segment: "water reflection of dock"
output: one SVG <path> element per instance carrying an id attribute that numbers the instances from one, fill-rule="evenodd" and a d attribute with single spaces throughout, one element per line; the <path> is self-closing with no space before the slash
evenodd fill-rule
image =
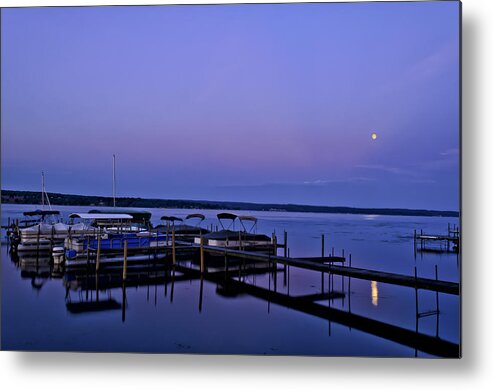
<path id="1" fill-rule="evenodd" d="M 122 309 L 122 320 L 125 320 L 126 300 L 126 289 L 130 287 L 145 286 L 164 286 L 166 295 L 173 302 L 173 294 L 176 285 L 184 282 L 189 283 L 194 280 L 200 282 L 198 302 L 198 310 L 202 312 L 204 303 L 204 282 L 216 283 L 216 294 L 232 297 L 245 294 L 286 308 L 329 321 L 329 333 L 331 323 L 342 325 L 437 356 L 450 357 L 459 357 L 459 345 L 436 337 L 352 313 L 350 303 L 351 295 L 350 278 L 346 291 L 335 291 L 329 286 L 328 290 L 313 294 L 297 295 L 290 295 L 289 290 L 284 292 L 278 291 L 278 274 L 287 274 L 287 270 L 274 264 L 267 268 L 258 263 L 245 261 L 240 265 L 225 270 L 202 273 L 191 262 L 173 265 L 160 265 L 129 269 L 126 275 L 126 280 L 122 280 L 121 270 L 114 268 L 103 269 L 97 273 L 85 273 L 81 270 L 69 272 L 66 285 L 68 296 L 70 288 L 85 291 L 89 300 L 89 291 L 96 291 L 96 299 L 88 303 L 68 301 L 67 308 L 70 312 L 85 310 L 101 310 L 108 306 L 107 310 Z M 107 298 L 100 300 L 99 294 L 109 290 L 122 288 L 123 302 L 119 303 Z M 256 285 L 247 276 L 269 274 L 269 283 L 265 286 Z M 348 311 L 332 307 L 332 301 L 349 297 Z"/>

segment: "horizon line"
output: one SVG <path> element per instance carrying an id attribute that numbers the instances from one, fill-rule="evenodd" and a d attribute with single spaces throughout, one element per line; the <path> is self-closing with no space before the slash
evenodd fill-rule
<path id="1" fill-rule="evenodd" d="M 116 199 L 137 199 L 150 201 L 154 200 L 159 201 L 179 201 L 217 203 L 228 203 L 246 205 L 251 204 L 261 206 L 293 206 L 298 207 L 321 208 L 343 209 L 360 210 L 377 210 L 381 211 L 386 210 L 395 210 L 423 212 L 461 213 L 461 210 L 443 210 L 418 208 L 396 207 L 362 207 L 333 205 L 313 205 L 298 203 L 284 203 L 262 202 L 245 201 L 223 200 L 192 199 L 176 198 L 160 198 L 133 196 L 116 196 Z M 94 197 L 112 200 L 113 196 L 95 195 L 89 195 L 65 193 L 53 192 L 46 192 L 50 195 L 76 196 L 83 197 Z M 36 193 L 39 191 L 23 190 L 1 189 L 2 193 L 7 191 L 14 192 Z"/>

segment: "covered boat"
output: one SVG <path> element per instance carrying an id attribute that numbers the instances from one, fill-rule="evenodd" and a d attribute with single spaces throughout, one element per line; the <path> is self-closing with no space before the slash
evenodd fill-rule
<path id="1" fill-rule="evenodd" d="M 82 223 L 71 225 L 69 225 L 60 222 L 53 224 L 40 223 L 27 228 L 19 229 L 19 235 L 20 241 L 17 247 L 17 252 L 25 252 L 50 250 L 54 245 L 61 244 L 69 237 L 94 236 L 97 234 L 97 229 Z"/>
<path id="2" fill-rule="evenodd" d="M 164 216 L 160 219 L 166 223 L 162 225 L 159 225 L 152 229 L 153 232 L 168 234 L 170 237 L 174 228 L 175 235 L 181 240 L 188 241 L 192 241 L 196 237 L 209 233 L 210 231 L 200 226 L 200 225 L 205 218 L 203 214 L 194 213 L 196 214 L 190 214 L 185 217 L 185 220 L 181 218 L 173 216 Z M 195 224 L 185 223 L 185 221 L 192 221 L 196 220 Z"/>
<path id="3" fill-rule="evenodd" d="M 262 250 L 269 249 L 272 244 L 271 238 L 266 235 L 252 232 L 257 224 L 257 220 L 255 217 L 243 216 L 241 218 L 234 214 L 230 213 L 219 213 L 217 217 L 223 229 L 219 231 L 206 234 L 201 237 L 196 237 L 193 243 L 200 244 L 202 239 L 204 245 L 224 247 L 228 247 L 238 249 Z M 235 225 L 235 220 L 239 220 L 243 228 L 242 230 L 231 230 L 230 227 Z M 253 222 L 253 225 L 248 232 L 244 224 L 245 221 L 249 221 Z M 229 224 L 223 223 L 223 220 L 229 221 Z"/>

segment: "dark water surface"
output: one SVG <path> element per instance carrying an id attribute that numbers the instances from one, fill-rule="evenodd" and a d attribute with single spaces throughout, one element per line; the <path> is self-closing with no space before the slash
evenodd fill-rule
<path id="1" fill-rule="evenodd" d="M 16 350 L 190 353 L 232 354 L 372 356 L 431 356 L 411 347 L 304 312 L 247 292 L 225 296 L 217 283 L 197 278 L 172 282 L 164 276 L 158 284 L 135 287 L 105 286 L 99 291 L 66 291 L 62 275 L 49 266 L 35 265 L 25 266 L 10 257 L 2 230 L 2 349 Z M 352 266 L 409 275 L 414 275 L 415 266 L 419 277 L 435 278 L 435 264 L 441 280 L 459 282 L 461 265 L 456 254 L 414 254 L 413 231 L 422 229 L 426 232 L 446 234 L 448 224 L 458 224 L 457 218 L 264 212 L 251 212 L 259 218 L 258 232 L 270 235 L 275 229 L 280 241 L 284 230 L 288 232 L 291 257 L 321 256 L 321 235 L 325 233 L 327 254 L 334 247 L 336 255 L 352 253 Z M 333 291 L 344 292 L 344 297 L 330 301 L 331 307 L 351 312 L 358 315 L 414 331 L 416 327 L 415 289 L 351 278 L 349 291 L 349 279 L 334 275 Z M 460 297 L 439 293 L 440 316 L 432 316 L 419 318 L 418 331 L 444 340 L 456 343 L 460 341 Z M 277 275 L 276 292 L 292 296 L 321 293 L 321 274 L 290 267 L 288 282 L 282 272 Z M 78 313 L 69 310 L 71 303 L 96 301 L 112 303 L 106 310 Z M 2 225 L 6 225 L 8 218 L 22 218 L 22 212 L 40 207 L 29 205 L 2 205 Z M 273 278 L 271 274 L 247 275 L 244 281 L 261 288 L 272 288 Z M 435 293 L 419 290 L 419 312 L 435 309 Z M 153 214 L 152 222 L 157 225 L 162 215 L 186 216 L 188 210 L 148 209 Z M 217 223 L 217 210 L 192 210 L 207 215 L 204 226 Z M 58 207 L 66 220 L 70 212 L 90 210 L 95 207 Z M 327 307 L 329 300 L 316 302 Z M 327 276 L 324 281 L 327 289 Z"/>

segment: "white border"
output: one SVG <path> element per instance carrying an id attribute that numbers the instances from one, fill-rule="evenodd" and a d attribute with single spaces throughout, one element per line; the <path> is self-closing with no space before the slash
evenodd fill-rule
<path id="1" fill-rule="evenodd" d="M 491 225 L 493 196 L 491 180 L 493 123 L 492 116 L 493 23 L 491 19 L 493 6 L 492 0 L 463 0 L 463 174 L 462 178 L 463 196 L 462 210 L 463 214 L 463 360 L 368 359 L 346 358 L 309 358 L 177 355 L 164 355 L 61 353 L 24 353 L 0 352 L 0 383 L 2 388 L 71 389 L 102 388 L 106 386 L 118 389 L 145 389 L 155 385 L 167 388 L 228 389 L 232 388 L 251 389 L 257 387 L 304 390 L 336 388 L 347 389 L 376 389 L 487 388 L 493 383 L 493 367 L 491 363 L 493 323 L 492 319 L 493 305 L 491 290 L 493 271 L 493 258 L 488 258 L 492 239 Z M 0 0 L 0 6 L 151 4 L 175 4 L 181 1 L 89 1 L 61 0 L 57 1 Z M 208 3 L 200 0 L 187 0 L 180 3 Z M 230 3 L 235 1 L 214 0 L 213 3 Z"/>

